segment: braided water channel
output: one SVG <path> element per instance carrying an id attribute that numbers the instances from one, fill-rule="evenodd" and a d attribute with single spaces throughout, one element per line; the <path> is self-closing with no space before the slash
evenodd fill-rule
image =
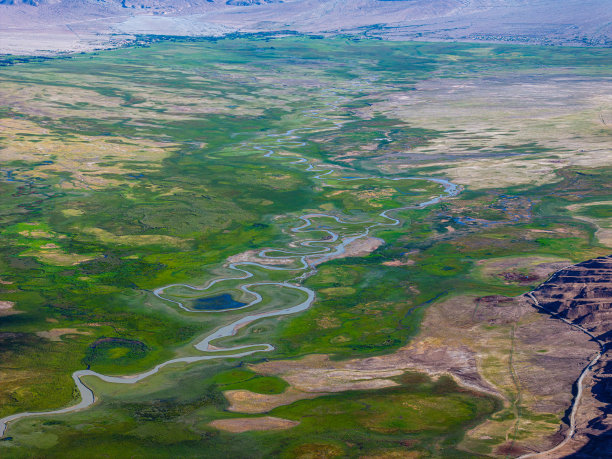
<path id="1" fill-rule="evenodd" d="M 16 413 L 0 419 L 0 437 L 4 437 L 9 423 L 28 417 L 58 415 L 82 410 L 94 404 L 96 400 L 94 392 L 83 381 L 83 377 L 96 377 L 105 382 L 119 384 L 134 384 L 157 373 L 166 366 L 182 363 L 186 364 L 221 358 L 239 358 L 259 352 L 268 352 L 276 349 L 270 343 L 250 344 L 224 348 L 211 345 L 213 341 L 233 336 L 243 327 L 255 321 L 267 318 L 294 314 L 307 310 L 315 301 L 315 292 L 299 283 L 317 272 L 316 266 L 327 260 L 344 254 L 347 245 L 359 239 L 368 237 L 374 228 L 398 226 L 402 222 L 390 214 L 403 210 L 424 208 L 438 203 L 445 198 L 455 196 L 460 193 L 461 187 L 442 178 L 422 177 L 392 177 L 385 180 L 416 180 L 433 182 L 443 187 L 443 193 L 418 204 L 384 210 L 377 215 L 384 221 L 348 222 L 335 215 L 320 213 L 305 214 L 300 217 L 302 224 L 291 229 L 291 233 L 314 232 L 327 232 L 327 238 L 302 241 L 301 246 L 313 250 L 306 253 L 282 249 L 264 249 L 258 253 L 260 258 L 270 260 L 292 258 L 297 260 L 301 266 L 295 267 L 278 266 L 249 261 L 229 263 L 228 269 L 238 273 L 238 277 L 218 277 L 203 286 L 194 286 L 187 284 L 173 284 L 154 289 L 153 294 L 160 299 L 174 304 L 181 309 L 195 313 L 219 313 L 219 311 L 192 310 L 182 303 L 164 296 L 166 290 L 175 287 L 185 288 L 195 291 L 205 291 L 222 282 L 247 280 L 255 275 L 249 267 L 273 271 L 285 271 L 299 274 L 280 282 L 264 282 L 244 283 L 237 288 L 255 298 L 247 304 L 233 309 L 224 309 L 223 312 L 247 309 L 263 301 L 262 296 L 250 288 L 260 286 L 273 286 L 301 291 L 306 295 L 306 299 L 299 303 L 285 308 L 247 315 L 215 330 L 194 345 L 195 349 L 207 354 L 170 359 L 157 365 L 148 371 L 138 374 L 122 376 L 109 376 L 90 370 L 77 370 L 71 375 L 82 398 L 79 403 L 61 409 L 50 411 Z M 271 146 L 250 146 L 256 150 L 264 152 L 264 159 L 273 156 L 280 147 L 293 147 L 306 145 L 296 136 L 296 131 L 309 131 L 305 128 L 289 130 L 283 134 L 271 134 L 267 136 L 276 140 Z M 364 224 L 360 233 L 344 236 L 329 229 L 314 228 L 313 219 L 334 219 L 338 224 Z M 315 173 L 314 179 L 322 181 L 337 170 L 333 167 L 322 169 L 303 157 L 294 155 L 290 164 L 302 164 L 306 166 L 305 171 Z M 304 111 L 306 117 L 333 122 L 337 129 L 343 123 L 320 116 L 317 110 Z M 340 178 L 335 180 L 375 180 L 379 177 L 362 177 Z M 282 257 L 269 256 L 268 252 L 283 253 Z M 326 105 L 334 109 L 338 107 L 331 103 Z"/>

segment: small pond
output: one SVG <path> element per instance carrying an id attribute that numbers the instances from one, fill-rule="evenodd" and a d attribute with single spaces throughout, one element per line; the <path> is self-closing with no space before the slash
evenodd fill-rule
<path id="1" fill-rule="evenodd" d="M 194 301 L 193 310 L 203 310 L 216 311 L 240 308 L 246 305 L 248 303 L 237 302 L 230 294 L 226 293 L 217 296 L 205 298 L 201 298 Z"/>

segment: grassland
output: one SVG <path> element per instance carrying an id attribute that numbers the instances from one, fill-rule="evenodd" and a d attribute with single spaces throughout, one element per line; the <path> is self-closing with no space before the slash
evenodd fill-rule
<path id="1" fill-rule="evenodd" d="M 324 353 L 333 361 L 393 355 L 416 339 L 432 321 L 422 321 L 429 306 L 462 295 L 519 295 L 541 282 L 548 271 L 541 264 L 575 262 L 608 253 L 609 243 L 599 237 L 608 224 L 612 162 L 610 155 L 610 50 L 332 40 L 295 37 L 169 42 L 3 67 L 0 76 L 0 301 L 12 303 L 11 314 L 0 315 L 0 416 L 28 410 L 49 410 L 67 405 L 76 398 L 70 373 L 85 368 L 119 376 L 145 370 L 169 358 L 194 354 L 193 343 L 206 333 L 245 314 L 244 310 L 210 314 L 182 312 L 151 294 L 153 288 L 181 282 L 197 285 L 227 273 L 227 256 L 302 242 L 289 234 L 302 214 L 324 212 L 356 222 L 375 218 L 381 210 L 422 202 L 441 191 L 434 182 L 389 180 L 397 176 L 449 177 L 466 188 L 460 196 L 426 209 L 401 210 L 402 226 L 375 231 L 386 243 L 369 256 L 342 258 L 325 263 L 304 283 L 318 294 L 313 308 L 295 317 L 270 318 L 252 323 L 223 344 L 273 343 L 277 350 L 264 356 L 274 361 Z M 292 384 L 281 375 L 260 375 L 246 365 L 262 362 L 263 355 L 170 367 L 134 386 L 120 387 L 90 378 L 100 401 L 88 411 L 68 415 L 25 419 L 11 426 L 0 454 L 9 457 L 80 457 L 84 454 L 119 457 L 215 456 L 232 457 L 373 457 L 501 454 L 497 448 L 513 437 L 515 414 L 502 399 L 462 388 L 443 376 L 429 378 L 405 369 L 387 378 L 394 387 L 328 392 L 271 409 L 267 415 L 300 423 L 284 431 L 229 433 L 211 427 L 214 420 L 262 416 L 229 411 L 225 391 L 243 390 L 266 395 L 284 394 Z M 264 301 L 256 307 L 261 312 L 297 301 L 296 294 L 260 287 Z M 491 435 L 462 440 L 465 433 L 495 413 L 510 420 Z M 523 434 L 533 445 L 553 433 L 564 413 L 537 412 L 546 428 Z M 244 300 L 235 281 L 200 296 L 178 288 L 168 291 L 172 297 L 190 300 L 230 291 L 238 302 Z M 294 161 L 298 155 L 336 172 L 323 181 Z M 295 142 L 276 143 L 277 155 L 263 158 L 275 136 L 297 128 Z M 256 269 L 255 280 L 282 280 L 286 274 Z M 491 376 L 500 361 L 481 359 L 478 371 Z M 506 355 L 511 345 L 505 336 L 494 342 L 496 355 Z M 330 221 L 323 225 L 349 234 L 359 227 Z M 515 396 L 502 376 L 496 386 L 508 400 Z M 480 353 L 479 345 L 465 339 L 463 344 Z"/>

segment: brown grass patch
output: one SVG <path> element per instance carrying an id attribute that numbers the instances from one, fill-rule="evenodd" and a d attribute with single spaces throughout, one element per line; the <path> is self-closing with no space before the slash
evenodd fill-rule
<path id="1" fill-rule="evenodd" d="M 267 412 L 279 406 L 288 405 L 299 400 L 318 397 L 325 394 L 315 393 L 306 393 L 291 387 L 281 394 L 260 394 L 246 390 L 233 390 L 225 391 L 224 395 L 230 403 L 229 411 L 254 414 Z"/>
<path id="2" fill-rule="evenodd" d="M 297 459 L 328 459 L 336 457 L 340 457 L 344 455 L 344 451 L 337 445 L 320 443 L 310 443 L 301 445 L 293 449 L 290 456 Z"/>
<path id="3" fill-rule="evenodd" d="M 20 231 L 19 234 L 25 237 L 36 238 L 51 238 L 55 237 L 55 235 L 51 233 L 45 231 L 39 230 L 23 230 L 25 231 Z"/>
<path id="4" fill-rule="evenodd" d="M 329 316 L 322 316 L 324 317 L 317 318 L 316 321 L 318 327 L 322 329 L 326 329 L 335 328 L 339 327 L 341 325 L 341 321 L 337 318 Z"/>
<path id="5" fill-rule="evenodd" d="M 37 258 L 38 260 L 51 265 L 62 266 L 70 266 L 75 265 L 94 259 L 96 256 L 76 254 L 69 254 L 57 249 L 49 249 L 51 248 L 40 251 L 36 251 L 30 250 L 19 255 L 22 256 L 31 256 Z"/>
<path id="6" fill-rule="evenodd" d="M 165 235 L 116 235 L 100 228 L 85 228 L 83 232 L 94 236 L 99 240 L 106 243 L 135 246 L 152 245 L 164 245 L 184 247 L 188 241 L 174 237 Z"/>
<path id="7" fill-rule="evenodd" d="M 21 311 L 16 311 L 14 308 L 15 303 L 11 301 L 0 300 L 0 317 L 5 316 L 7 316 L 19 313 Z"/>
<path id="8" fill-rule="evenodd" d="M 521 275 L 530 279 L 530 283 L 537 281 L 543 281 L 548 278 L 551 274 L 567 266 L 572 265 L 570 260 L 555 257 L 529 256 L 527 257 L 507 257 L 481 260 L 477 262 L 477 273 L 486 278 L 492 278 L 504 280 L 508 283 L 514 282 L 514 277 L 519 280 Z"/>
<path id="9" fill-rule="evenodd" d="M 350 257 L 363 257 L 373 252 L 385 243 L 383 239 L 371 237 L 358 239 L 348 244 L 345 248 L 344 253 L 327 258 L 323 258 L 319 256 L 313 256 L 309 258 L 314 266 L 329 260 L 336 259 L 340 259 Z"/>
<path id="10" fill-rule="evenodd" d="M 398 259 L 389 261 L 381 263 L 386 266 L 396 267 L 403 266 L 410 266 L 415 264 L 415 261 L 410 259 Z"/>
<path id="11" fill-rule="evenodd" d="M 12 309 L 15 303 L 10 301 L 0 301 L 0 310 L 8 310 Z"/>
<path id="12" fill-rule="evenodd" d="M 78 334 L 83 335 L 90 335 L 93 333 L 86 331 L 80 331 L 74 328 L 57 328 L 46 331 L 42 331 L 36 332 L 36 335 L 40 337 L 45 338 L 51 341 L 55 341 L 57 342 L 62 341 L 61 337 L 65 335 L 74 335 Z"/>
<path id="13" fill-rule="evenodd" d="M 59 246 L 53 243 L 48 243 L 43 245 L 39 248 L 44 249 L 56 249 L 60 248 Z"/>
<path id="14" fill-rule="evenodd" d="M 293 388 L 303 392 L 339 392 L 351 390 L 379 389 L 398 385 L 392 378 L 402 375 L 407 370 L 423 371 L 433 376 L 444 374 L 451 374 L 463 385 L 486 393 L 497 394 L 496 390 L 488 383 L 482 379 L 478 373 L 474 354 L 464 347 L 444 346 L 440 340 L 425 340 L 407 346 L 392 354 L 362 359 L 355 359 L 343 361 L 333 361 L 326 355 L 310 355 L 298 360 L 270 361 L 251 366 L 252 370 L 262 374 L 279 376 L 289 382 Z"/>
<path id="15" fill-rule="evenodd" d="M 63 182 L 62 188 L 90 188 L 97 189 L 122 183 L 122 181 L 104 175 L 109 174 L 125 175 L 131 172 L 133 162 L 145 163 L 154 171 L 159 163 L 171 153 L 175 146 L 174 144 L 166 144 L 140 139 L 136 141 L 126 138 L 114 137 L 111 142 L 107 137 L 79 136 L 68 140 L 55 136 L 31 121 L 19 119 L 3 118 L 0 122 L 0 128 L 5 138 L 0 141 L 0 161 L 10 161 L 17 160 L 29 162 L 53 161 L 47 164 L 40 165 L 28 172 L 28 176 L 46 179 L 52 177 L 57 172 L 71 172 L 72 181 Z M 31 137 L 23 138 L 22 132 L 31 133 Z"/>
<path id="16" fill-rule="evenodd" d="M 267 417 L 223 419 L 213 421 L 209 425 L 218 429 L 234 433 L 240 433 L 250 431 L 285 430 L 299 425 L 299 422 L 276 417 L 266 416 Z"/>
<path id="17" fill-rule="evenodd" d="M 250 250 L 231 256 L 227 258 L 227 263 L 253 262 L 262 264 L 267 265 L 288 265 L 295 262 L 290 258 L 277 258 L 273 259 L 263 258 L 258 255 L 262 251 L 259 249 L 257 250 Z M 271 256 L 275 256 L 272 252 Z"/>

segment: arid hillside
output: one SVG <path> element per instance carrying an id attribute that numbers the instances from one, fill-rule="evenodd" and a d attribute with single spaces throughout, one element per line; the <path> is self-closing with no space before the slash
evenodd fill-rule
<path id="1" fill-rule="evenodd" d="M 117 46 L 134 39 L 135 35 L 218 36 L 236 32 L 261 32 L 288 31 L 323 34 L 347 33 L 356 35 L 391 39 L 513 42 L 581 46 L 609 46 L 612 42 L 612 11 L 607 0 L 568 0 L 561 2 L 550 0 L 527 1 L 521 0 L 258 0 L 0 0 L 0 52 L 16 54 L 46 54 L 64 51 L 79 51 Z"/>
<path id="2" fill-rule="evenodd" d="M 600 346 L 601 356 L 592 366 L 591 371 L 586 374 L 584 380 L 584 399 L 576 410 L 576 434 L 566 448 L 560 449 L 557 453 L 569 453 L 578 446 L 588 443 L 577 453 L 576 457 L 604 457 L 603 451 L 610 448 L 610 433 L 612 429 L 610 422 L 610 384 L 612 380 L 612 366 L 610 360 L 610 349 L 612 312 L 610 307 L 612 303 L 612 257 L 608 256 L 586 261 L 557 272 L 551 279 L 541 285 L 531 294 L 531 298 L 542 311 L 550 311 L 553 316 L 562 318 L 578 326 Z"/>

